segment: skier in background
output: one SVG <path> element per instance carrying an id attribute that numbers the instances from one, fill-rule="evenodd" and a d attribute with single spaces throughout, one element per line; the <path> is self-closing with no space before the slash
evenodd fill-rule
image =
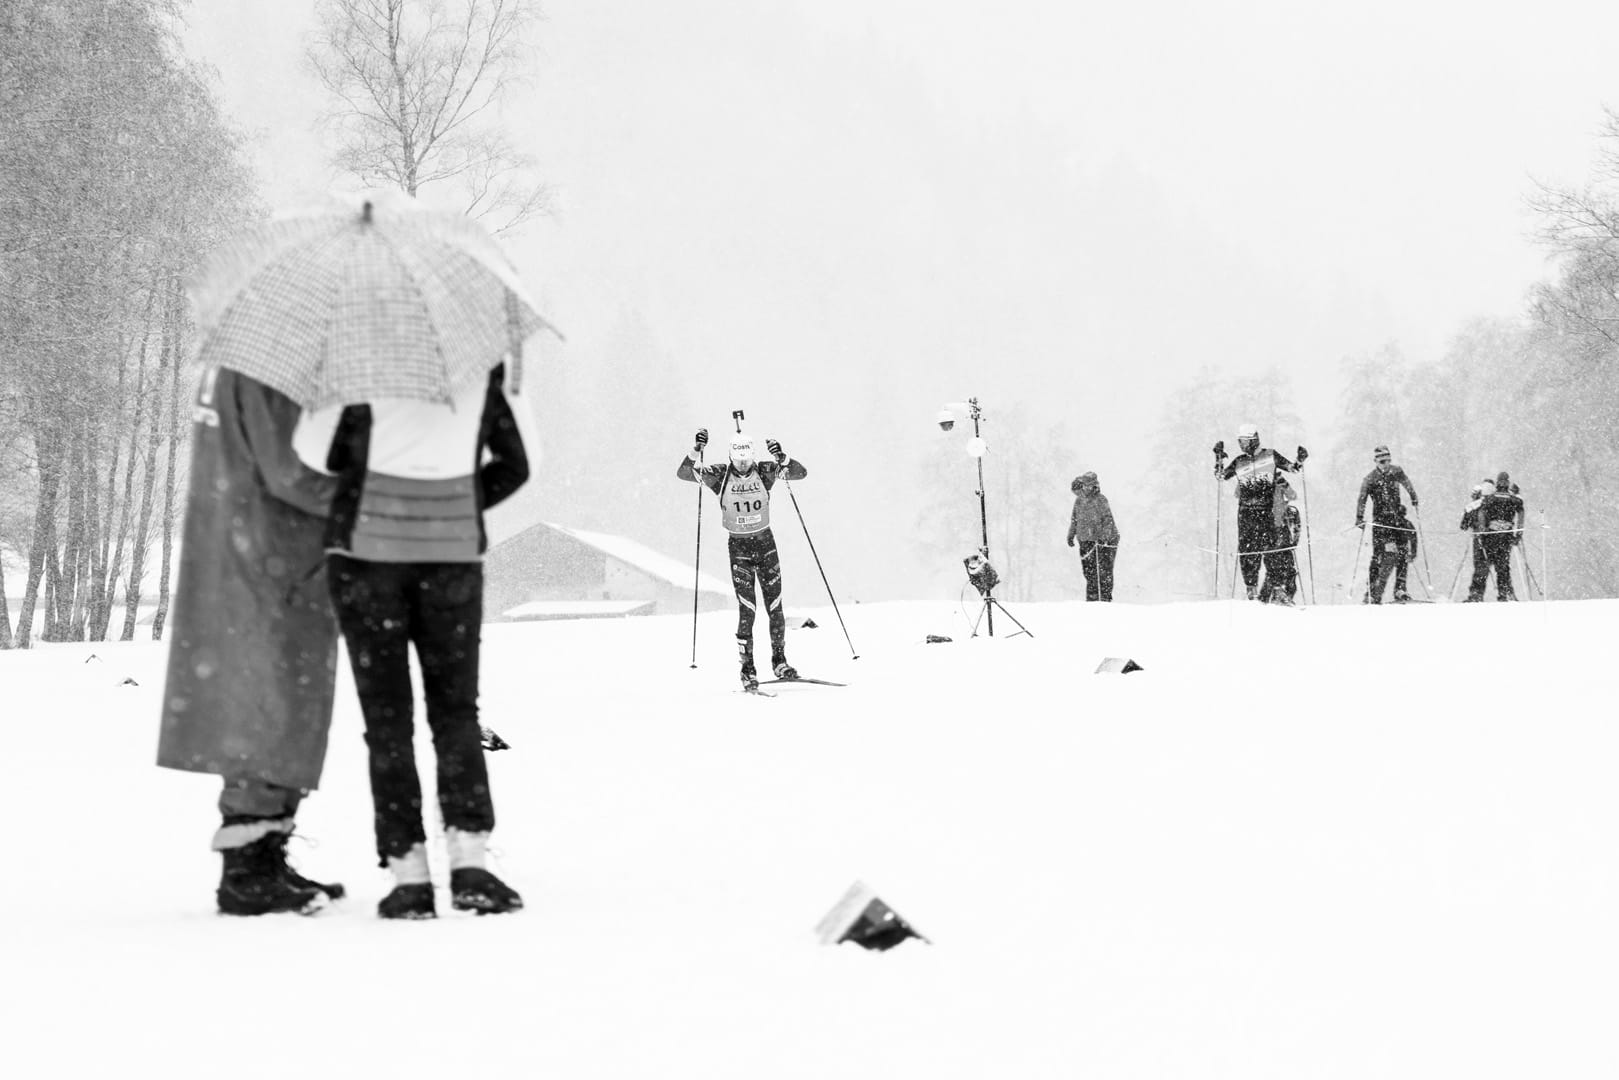
<path id="1" fill-rule="evenodd" d="M 1075 497 L 1067 539 L 1068 546 L 1074 547 L 1077 541 L 1086 585 L 1086 601 L 1112 602 L 1114 564 L 1120 537 L 1106 496 L 1100 492 L 1097 473 L 1087 472 L 1072 480 L 1071 490 Z"/>
<path id="2" fill-rule="evenodd" d="M 1236 493 L 1238 501 L 1238 549 L 1242 577 L 1250 600 L 1259 599 L 1259 576 L 1262 563 L 1270 573 L 1281 573 L 1274 540 L 1275 486 L 1278 472 L 1298 472 L 1308 456 L 1304 447 L 1299 446 L 1297 465 L 1272 449 L 1261 447 L 1258 429 L 1254 424 L 1242 424 L 1238 433 L 1239 454 L 1226 466 L 1224 441 L 1214 445 L 1216 479 L 1237 479 Z"/>
<path id="3" fill-rule="evenodd" d="M 1296 502 L 1297 497 L 1285 477 L 1277 477 L 1273 499 L 1272 546 L 1281 550 L 1274 552 L 1274 559 L 1268 561 L 1259 596 L 1260 601 L 1290 605 L 1294 604 L 1298 593 L 1298 577 L 1296 549 L 1302 533 L 1302 520 Z"/>
<path id="4" fill-rule="evenodd" d="M 1399 489 L 1402 485 L 1409 494 L 1413 510 L 1419 506 L 1419 499 L 1412 483 L 1401 466 L 1393 463 L 1387 445 L 1377 445 L 1373 452 L 1375 467 L 1362 481 L 1357 498 L 1354 527 L 1365 529 L 1364 511 L 1367 500 L 1372 500 L 1372 547 L 1368 567 L 1368 586 L 1363 603 L 1381 604 L 1389 574 L 1382 568 L 1386 560 L 1398 570 L 1394 599 L 1400 603 L 1410 599 L 1405 587 L 1406 574 L 1405 559 L 1408 535 L 1414 535 L 1400 499 Z"/>
<path id="5" fill-rule="evenodd" d="M 1467 602 L 1482 602 L 1491 568 L 1495 571 L 1498 601 L 1512 601 L 1517 599 L 1512 585 L 1510 557 L 1511 550 L 1521 539 L 1525 513 L 1522 499 L 1512 492 L 1508 474 L 1503 470 L 1494 481 L 1487 479 L 1479 484 L 1480 497 L 1463 518 L 1463 528 L 1472 527 L 1475 532 L 1474 569 Z"/>
<path id="6" fill-rule="evenodd" d="M 781 599 L 781 570 L 778 552 L 770 526 L 770 493 L 778 479 L 798 480 L 807 477 L 807 468 L 787 456 L 776 439 L 766 439 L 766 448 L 774 460 L 758 462 L 752 437 L 739 433 L 731 439 L 728 463 L 700 467 L 696 462 L 710 439 L 706 428 L 696 433 L 694 451 L 685 457 L 676 472 L 679 479 L 702 483 L 718 497 L 727 534 L 732 579 L 739 607 L 736 637 L 743 688 L 757 690 L 758 682 L 753 655 L 753 630 L 756 613 L 756 582 L 766 604 L 772 653 L 771 668 L 776 679 L 793 680 L 799 677 L 785 656 L 786 621 Z"/>

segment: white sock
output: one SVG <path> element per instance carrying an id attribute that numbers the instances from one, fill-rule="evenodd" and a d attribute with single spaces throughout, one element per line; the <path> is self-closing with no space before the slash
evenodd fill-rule
<path id="1" fill-rule="evenodd" d="M 400 886 L 408 885 L 431 884 L 431 877 L 425 845 L 417 842 L 403 857 L 388 857 L 388 867 L 394 876 L 395 884 Z"/>
<path id="2" fill-rule="evenodd" d="M 469 832 L 449 827 L 446 831 L 446 839 L 451 870 L 475 868 L 483 869 L 485 865 L 485 853 L 489 832 Z"/>

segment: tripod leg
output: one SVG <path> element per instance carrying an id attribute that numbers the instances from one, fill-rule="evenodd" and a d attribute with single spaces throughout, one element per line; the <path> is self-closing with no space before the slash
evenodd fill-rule
<path id="1" fill-rule="evenodd" d="M 986 600 L 986 605 L 992 604 L 996 607 L 1019 628 L 1019 632 L 1032 638 L 1034 635 L 1018 620 L 996 599 L 992 597 Z"/>

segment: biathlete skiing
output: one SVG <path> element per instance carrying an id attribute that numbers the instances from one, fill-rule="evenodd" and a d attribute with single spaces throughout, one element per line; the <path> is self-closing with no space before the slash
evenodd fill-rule
<path id="1" fill-rule="evenodd" d="M 804 465 L 788 457 L 776 439 L 766 439 L 766 448 L 773 460 L 757 461 L 753 438 L 740 432 L 731 438 L 728 463 L 702 466 L 698 462 L 710 438 L 706 428 L 696 433 L 694 450 L 685 457 L 676 472 L 679 479 L 701 483 L 717 495 L 728 537 L 731 573 L 739 608 L 736 636 L 744 690 L 758 691 L 758 681 L 753 655 L 753 630 L 756 614 L 756 582 L 765 602 L 771 642 L 771 668 L 777 680 L 797 680 L 799 673 L 788 663 L 785 652 L 786 620 L 781 601 L 781 566 L 770 524 L 770 494 L 778 479 L 799 480 L 808 476 Z"/>

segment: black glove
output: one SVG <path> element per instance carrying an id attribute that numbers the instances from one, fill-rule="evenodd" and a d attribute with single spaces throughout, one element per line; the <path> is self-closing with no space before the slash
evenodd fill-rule
<path id="1" fill-rule="evenodd" d="M 1364 520 L 1357 519 L 1353 526 L 1359 529 L 1364 529 L 1365 524 Z"/>
<path id="2" fill-rule="evenodd" d="M 1300 466 L 1308 459 L 1308 452 L 1306 448 L 1301 445 L 1297 449 L 1297 462 Z"/>
<path id="3" fill-rule="evenodd" d="M 709 440 L 709 435 L 706 428 L 700 428 L 695 435 L 695 450 L 700 457 Z"/>
<path id="4" fill-rule="evenodd" d="M 766 447 L 769 453 L 774 457 L 778 464 L 786 464 L 787 458 L 778 440 L 771 438 L 766 440 Z"/>
<path id="5" fill-rule="evenodd" d="M 1223 440 L 1216 442 L 1213 447 L 1213 454 L 1217 460 L 1223 460 L 1226 456 L 1225 448 Z"/>
<path id="6" fill-rule="evenodd" d="M 1071 534 L 1067 539 L 1067 544 L 1070 548 L 1075 546 L 1075 539 Z"/>

